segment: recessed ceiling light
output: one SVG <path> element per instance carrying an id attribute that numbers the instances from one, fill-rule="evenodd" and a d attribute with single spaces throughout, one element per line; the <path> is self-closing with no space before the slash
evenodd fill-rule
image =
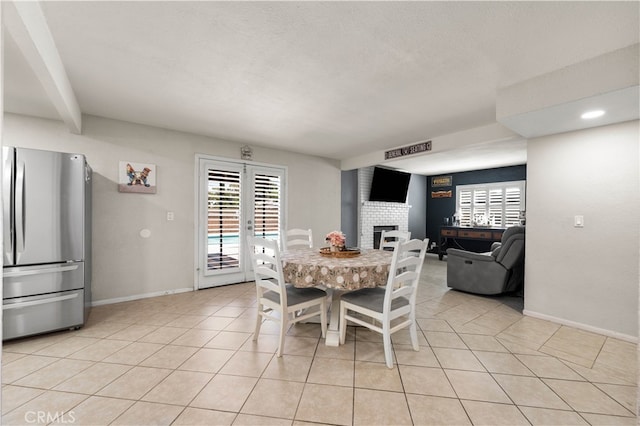
<path id="1" fill-rule="evenodd" d="M 582 119 L 592 119 L 600 117 L 605 114 L 605 111 L 603 110 L 594 110 L 583 113 L 581 116 Z"/>

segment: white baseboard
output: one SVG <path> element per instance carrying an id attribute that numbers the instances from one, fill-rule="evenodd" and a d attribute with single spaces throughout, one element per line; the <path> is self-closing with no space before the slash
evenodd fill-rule
<path id="1" fill-rule="evenodd" d="M 610 337 L 637 344 L 639 340 L 638 337 L 629 335 L 584 324 L 548 315 L 528 310 L 523 310 L 523 314 L 535 318 L 549 321 L 583 330 Z"/>
<path id="2" fill-rule="evenodd" d="M 169 295 L 193 291 L 195 290 L 191 287 L 189 288 L 184 288 L 172 290 L 141 294 L 119 298 L 107 299 L 96 301 L 92 301 L 91 305 L 92 307 L 117 303 L 130 301 L 148 298 L 166 295 Z"/>

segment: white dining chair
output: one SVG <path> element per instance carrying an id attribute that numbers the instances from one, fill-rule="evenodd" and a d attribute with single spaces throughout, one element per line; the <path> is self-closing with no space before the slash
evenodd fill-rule
<path id="1" fill-rule="evenodd" d="M 289 250 L 299 248 L 312 248 L 313 244 L 313 238 L 311 229 L 306 229 L 294 228 L 282 232 L 282 250 Z"/>
<path id="2" fill-rule="evenodd" d="M 392 230 L 388 231 L 382 230 L 379 245 L 379 249 L 382 250 L 389 249 L 393 250 L 396 246 L 398 241 L 407 242 L 411 237 L 411 231 L 406 231 Z"/>
<path id="3" fill-rule="evenodd" d="M 344 344 L 346 336 L 347 321 L 366 327 L 383 335 L 385 359 L 388 368 L 393 368 L 393 361 L 391 341 L 391 335 L 397 331 L 409 327 L 412 346 L 415 351 L 419 350 L 415 312 L 415 306 L 417 289 L 428 244 L 427 240 L 414 239 L 406 242 L 399 242 L 393 254 L 386 287 L 367 288 L 343 294 L 340 303 L 340 343 Z M 374 320 L 367 322 L 367 317 Z M 419 251 L 417 256 L 412 254 Z"/>
<path id="4" fill-rule="evenodd" d="M 327 324 L 327 293 L 319 288 L 297 288 L 285 282 L 277 241 L 256 237 L 247 237 L 247 244 L 252 259 L 257 293 L 257 309 L 258 313 L 253 340 L 257 341 L 263 319 L 273 320 L 280 323 L 279 342 L 276 356 L 281 357 L 283 351 L 285 335 L 290 325 L 316 316 L 320 315 L 322 337 L 326 338 Z M 317 306 L 317 309 L 309 309 Z"/>

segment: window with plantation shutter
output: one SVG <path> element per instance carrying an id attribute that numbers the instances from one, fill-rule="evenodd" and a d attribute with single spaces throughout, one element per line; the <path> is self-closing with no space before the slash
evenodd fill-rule
<path id="1" fill-rule="evenodd" d="M 494 188 L 489 190 L 489 204 L 487 214 L 488 212 L 489 221 L 492 225 L 498 227 L 502 227 L 504 222 L 504 218 L 503 214 L 504 208 L 504 188 Z"/>
<path id="2" fill-rule="evenodd" d="M 241 172 L 235 171 L 208 169 L 208 190 L 207 233 L 208 243 L 207 270 L 216 270 L 237 267 L 240 251 L 239 237 L 240 231 Z"/>
<path id="3" fill-rule="evenodd" d="M 286 203 L 286 168 L 264 164 L 251 164 L 197 154 L 199 180 L 198 185 L 198 215 L 197 238 L 198 253 L 197 262 L 197 288 L 201 289 L 215 286 L 248 281 L 253 277 L 252 262 L 249 261 L 248 236 L 256 236 L 279 241 L 281 231 L 284 227 L 284 207 Z"/>
<path id="4" fill-rule="evenodd" d="M 477 223 L 477 218 L 485 216 L 487 213 L 487 191 L 484 189 L 477 189 L 473 191 L 473 200 L 472 219 L 472 223 L 475 222 Z"/>
<path id="5" fill-rule="evenodd" d="M 280 219 L 281 217 L 281 181 L 280 176 L 272 176 L 256 173 L 254 176 L 254 235 L 278 240 L 281 227 Z"/>
<path id="6" fill-rule="evenodd" d="M 520 212 L 525 210 L 524 205 L 524 193 L 523 188 L 513 186 L 506 188 L 505 205 L 504 215 L 505 221 L 505 226 L 510 226 L 520 224 Z"/>
<path id="7" fill-rule="evenodd" d="M 525 181 L 515 181 L 511 182 L 504 182 L 469 185 L 460 185 L 456 187 L 456 210 L 461 226 L 490 226 L 503 228 L 519 224 L 521 219 L 521 212 L 525 212 Z"/>
<path id="8" fill-rule="evenodd" d="M 459 216 L 460 226 L 471 226 L 472 210 L 472 202 L 473 192 L 472 190 L 463 188 L 460 186 L 455 189 L 458 195 L 458 202 L 457 211 Z"/>

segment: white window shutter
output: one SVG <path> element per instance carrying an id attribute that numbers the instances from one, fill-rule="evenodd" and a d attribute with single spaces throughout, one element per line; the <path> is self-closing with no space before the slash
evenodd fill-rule
<path id="1" fill-rule="evenodd" d="M 239 244 L 229 239 L 229 236 L 237 236 L 240 232 L 240 211 L 241 177 L 239 172 L 223 170 L 209 169 L 207 178 L 208 194 L 207 228 L 208 244 L 220 246 L 220 253 L 224 252 L 227 256 L 209 256 L 207 262 L 207 270 L 216 270 L 237 267 L 237 259 L 239 255 Z"/>
<path id="2" fill-rule="evenodd" d="M 473 194 L 472 190 L 461 189 L 456 191 L 459 193 L 457 211 L 460 215 L 459 221 L 461 226 L 471 226 L 471 222 L 472 208 L 471 202 Z"/>
<path id="3" fill-rule="evenodd" d="M 473 185 L 460 185 L 455 188 L 458 195 L 456 208 L 460 216 L 460 226 L 472 226 L 474 222 L 484 220 L 488 225 L 503 228 L 519 224 L 521 211 L 525 210 L 524 190 L 526 181 L 517 181 L 515 182 L 503 182 Z"/>

